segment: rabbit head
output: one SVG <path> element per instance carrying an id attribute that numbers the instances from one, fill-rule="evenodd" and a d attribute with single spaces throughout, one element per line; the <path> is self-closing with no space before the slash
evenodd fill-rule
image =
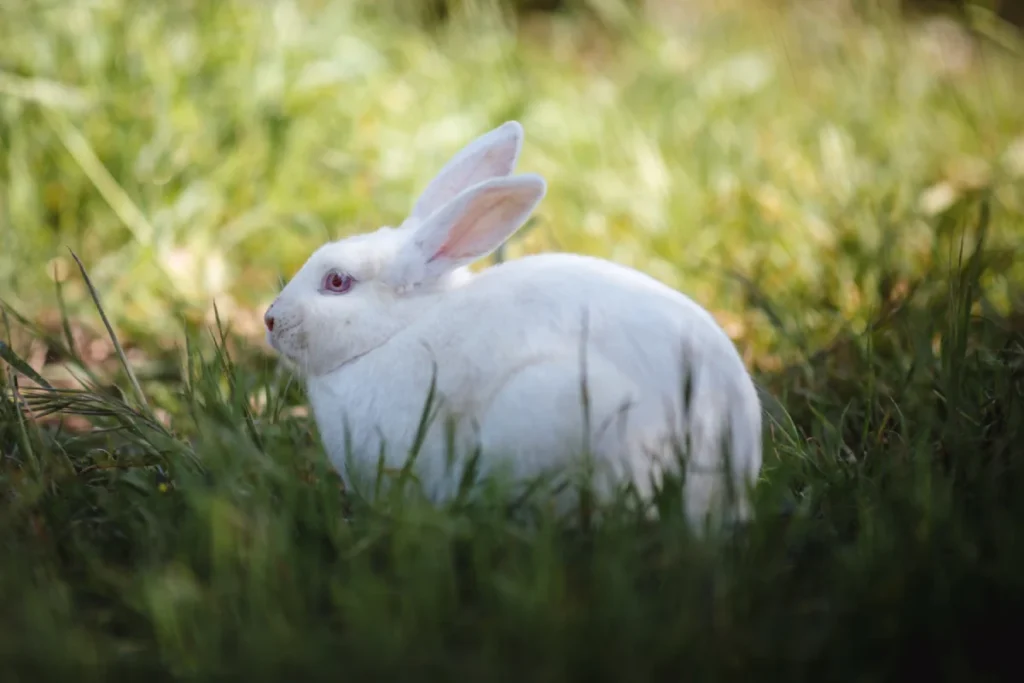
<path id="1" fill-rule="evenodd" d="M 521 227 L 546 192 L 545 180 L 534 174 L 511 175 L 521 149 L 523 134 L 520 124 L 510 121 L 474 140 L 453 157 L 423 191 L 406 220 L 398 228 L 386 227 L 330 243 L 317 250 L 281 291 L 265 314 L 268 343 L 305 377 L 326 374 L 379 347 L 421 315 L 429 314 L 429 307 L 448 290 L 467 282 L 471 263 L 490 254 Z"/>

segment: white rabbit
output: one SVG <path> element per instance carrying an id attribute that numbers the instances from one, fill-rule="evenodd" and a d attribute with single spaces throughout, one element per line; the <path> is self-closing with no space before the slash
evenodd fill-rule
<path id="1" fill-rule="evenodd" d="M 575 463 L 585 449 L 606 469 L 599 493 L 628 480 L 644 495 L 677 463 L 678 446 L 688 442 L 685 493 L 687 515 L 695 524 L 717 509 L 733 520 L 751 516 L 747 492 L 762 465 L 761 406 L 755 387 L 730 339 L 707 311 L 682 294 L 637 271 L 595 258 L 569 254 L 532 255 L 471 273 L 466 266 L 491 253 L 520 228 L 547 191 L 544 179 L 534 174 L 511 175 L 522 145 L 523 127 L 511 120 L 477 139 L 459 152 L 427 187 L 402 225 L 331 242 L 315 252 L 281 292 L 265 314 L 269 342 L 303 376 L 323 444 L 346 484 L 366 490 L 382 453 L 386 467 L 401 468 L 415 440 L 432 380 L 439 412 L 422 439 L 414 471 L 434 500 L 454 494 L 460 472 L 449 467 L 450 450 L 479 446 L 482 467 L 526 478 Z M 724 471 L 723 446 L 728 441 L 732 479 Z M 732 509 L 718 508 L 728 488 L 734 493 Z"/>

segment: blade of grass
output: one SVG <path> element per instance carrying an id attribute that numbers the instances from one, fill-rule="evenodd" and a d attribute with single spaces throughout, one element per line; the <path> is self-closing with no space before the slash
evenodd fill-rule
<path id="1" fill-rule="evenodd" d="M 247 399 L 238 388 L 237 383 L 234 363 L 230 356 L 228 349 L 228 332 L 221 320 L 216 302 L 214 302 L 214 312 L 217 335 L 214 339 L 215 352 L 227 379 L 229 388 L 229 398 L 241 411 L 249 435 L 258 448 L 263 449 L 263 442 L 255 426 L 255 422 Z"/>
<path id="2" fill-rule="evenodd" d="M 399 485 L 399 490 L 403 489 L 405 483 L 411 475 L 415 463 L 426 440 L 430 424 L 436 416 L 434 410 L 435 404 L 438 400 L 437 389 L 437 380 L 438 368 L 436 362 L 432 362 L 432 371 L 431 380 L 414 439 L 414 443 L 410 449 L 407 459 L 400 471 L 398 479 Z"/>
<path id="3" fill-rule="evenodd" d="M 0 341 L 0 357 L 11 367 L 38 384 L 48 389 L 54 389 L 51 385 L 26 362 L 17 355 L 6 342 Z"/>
<path id="4" fill-rule="evenodd" d="M 136 241 L 145 246 L 151 246 L 155 230 L 143 213 L 105 167 L 81 132 L 62 115 L 52 110 L 43 109 L 44 115 L 53 128 L 61 142 L 103 198 L 133 235 Z"/>
<path id="5" fill-rule="evenodd" d="M 17 431 L 17 440 L 26 460 L 37 473 L 40 469 L 40 463 L 31 444 L 31 440 L 29 436 L 25 416 L 21 406 L 25 406 L 26 411 L 30 409 L 22 397 L 17 385 L 17 378 L 9 368 L 7 373 L 7 382 L 10 386 L 16 415 Z"/>
<path id="6" fill-rule="evenodd" d="M 69 249 L 72 256 L 77 264 L 96 307 L 113 344 L 119 359 L 130 381 L 137 400 L 147 413 L 151 413 L 151 409 L 138 381 L 129 363 L 122 347 L 106 315 L 101 303 L 100 298 L 83 264 L 75 252 Z"/>

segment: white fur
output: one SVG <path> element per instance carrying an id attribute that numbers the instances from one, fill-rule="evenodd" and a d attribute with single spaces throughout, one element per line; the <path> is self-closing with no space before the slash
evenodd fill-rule
<path id="1" fill-rule="evenodd" d="M 637 271 L 602 260 L 568 253 L 528 256 L 471 274 L 465 266 L 490 253 L 520 228 L 547 190 L 543 178 L 533 175 L 510 176 L 522 145 L 522 127 L 511 121 L 470 143 L 431 182 L 402 226 L 344 239 L 319 248 L 288 284 L 266 313 L 275 322 L 267 340 L 303 374 L 323 443 L 346 484 L 367 492 L 382 451 L 388 468 L 401 468 L 414 441 L 431 381 L 435 379 L 439 411 L 420 449 L 414 469 L 429 495 L 439 500 L 454 493 L 459 472 L 448 469 L 450 436 L 461 455 L 479 444 L 484 471 L 506 470 L 519 479 L 578 463 L 577 455 L 587 448 L 605 472 L 599 492 L 630 479 L 643 494 L 675 464 L 674 443 L 689 437 L 686 495 L 688 516 L 696 523 L 722 503 L 727 483 L 734 483 L 737 501 L 728 518 L 749 517 L 748 489 L 761 467 L 761 408 L 757 392 L 732 342 L 707 311 L 682 294 Z M 322 291 L 321 284 L 332 270 L 352 275 L 357 282 L 344 295 Z M 726 437 L 730 441 L 734 481 L 723 477 L 721 447 Z M 690 405 L 684 405 L 685 372 L 690 372 Z"/>

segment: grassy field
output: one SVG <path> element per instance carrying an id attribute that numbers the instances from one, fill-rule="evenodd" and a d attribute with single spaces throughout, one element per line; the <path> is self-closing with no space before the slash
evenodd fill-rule
<path id="1" fill-rule="evenodd" d="M 897 17 L 887 3 L 696 0 L 689 2 L 581 2 L 562 14 L 516 13 L 493 2 L 462 0 L 441 23 L 403 2 L 286 0 L 260 2 L 14 0 L 0 5 L 0 302 L 0 681 L 129 678 L 133 680 L 705 680 L 1007 680 L 1016 666 L 1014 624 L 1024 612 L 1024 120 L 1024 38 L 983 9 L 972 8 L 961 21 Z M 527 130 L 520 169 L 544 174 L 550 187 L 536 220 L 504 256 L 559 249 L 598 255 L 637 267 L 690 294 L 718 316 L 767 392 L 766 457 L 754 524 L 723 537 L 691 538 L 667 489 L 658 523 L 614 511 L 602 526 L 570 529 L 553 521 L 538 502 L 519 503 L 538 523 L 525 526 L 500 494 L 430 510 L 410 494 L 368 506 L 346 500 L 320 449 L 301 391 L 262 345 L 260 315 L 279 287 L 324 240 L 400 221 L 438 165 L 471 138 L 511 117 Z M 100 301 L 99 309 L 69 249 L 80 258 Z"/>

